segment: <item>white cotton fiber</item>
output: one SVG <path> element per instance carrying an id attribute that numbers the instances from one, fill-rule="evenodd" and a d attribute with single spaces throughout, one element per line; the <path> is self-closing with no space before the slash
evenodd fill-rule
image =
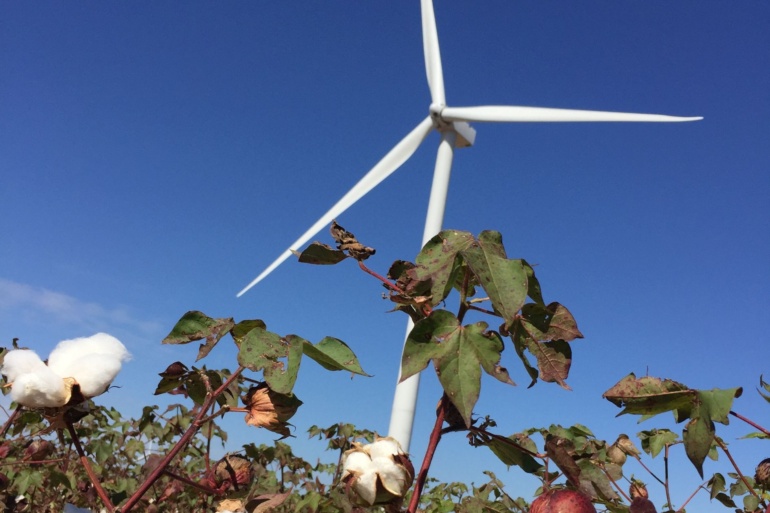
<path id="1" fill-rule="evenodd" d="M 105 333 L 98 333 L 92 336 L 61 341 L 51 353 L 48 360 L 49 367 L 63 377 L 77 377 L 78 371 L 83 371 L 82 359 L 88 355 L 97 354 L 111 357 L 119 363 L 128 360 L 130 356 L 124 345 L 117 339 Z"/>
<path id="2" fill-rule="evenodd" d="M 10 395 L 13 401 L 31 408 L 60 407 L 67 403 L 69 397 L 63 379 L 44 365 L 32 372 L 19 375 L 13 382 Z"/>
<path id="3" fill-rule="evenodd" d="M 78 365 L 69 376 L 74 378 L 80 386 L 80 389 L 84 396 L 89 397 L 93 397 L 104 393 L 121 369 L 121 361 L 111 355 L 97 354 L 91 354 L 83 357 L 78 361 Z"/>
<path id="4" fill-rule="evenodd" d="M 37 354 L 33 350 L 20 349 L 9 351 L 5 356 L 2 367 L 0 369 L 0 373 L 6 376 L 9 383 L 14 381 L 22 374 L 33 372 L 41 367 L 45 367 L 45 365 Z"/>
<path id="5" fill-rule="evenodd" d="M 93 397 L 103 393 L 121 370 L 122 362 L 129 359 L 130 355 L 123 344 L 117 339 L 105 333 L 98 333 L 90 337 L 61 341 L 52 352 L 49 358 L 48 365 L 54 372 L 63 377 L 72 377 L 77 381 L 84 396 Z"/>
<path id="6" fill-rule="evenodd" d="M 70 397 L 69 387 L 65 385 L 65 378 L 73 378 L 80 386 L 81 393 L 88 398 L 103 394 L 121 369 L 123 361 L 130 359 L 130 355 L 123 344 L 115 338 L 105 333 L 99 333 L 90 337 L 62 341 L 56 347 L 49 357 L 47 367 L 33 351 L 25 350 L 10 351 L 5 357 L 1 371 L 12 385 L 11 398 L 18 403 L 31 408 L 58 407 L 65 405 Z"/>

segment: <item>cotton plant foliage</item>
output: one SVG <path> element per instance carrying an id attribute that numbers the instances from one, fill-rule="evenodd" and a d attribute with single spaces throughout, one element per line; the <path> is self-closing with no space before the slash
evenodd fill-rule
<path id="1" fill-rule="evenodd" d="M 27 349 L 12 350 L 6 354 L 0 371 L 6 378 L 11 387 L 11 398 L 17 403 L 30 408 L 52 408 L 64 406 L 71 399 L 73 386 L 78 385 L 81 393 L 87 399 L 104 393 L 120 371 L 123 362 L 130 359 L 130 355 L 124 345 L 117 338 L 105 333 L 98 333 L 92 336 L 61 341 L 50 354 L 47 366 L 34 351 Z"/>

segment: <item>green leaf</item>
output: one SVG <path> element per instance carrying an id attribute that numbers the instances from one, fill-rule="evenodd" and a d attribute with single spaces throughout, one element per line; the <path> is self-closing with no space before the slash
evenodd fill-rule
<path id="1" fill-rule="evenodd" d="M 715 431 L 713 422 L 706 416 L 696 415 L 687 424 L 683 432 L 683 438 L 686 454 L 688 458 L 693 464 L 701 477 L 703 479 L 703 462 L 708 455 L 715 436 Z"/>
<path id="2" fill-rule="evenodd" d="M 154 395 L 159 395 L 176 389 L 183 385 L 186 378 L 187 374 L 177 377 L 165 377 L 161 379 L 155 390 Z"/>
<path id="3" fill-rule="evenodd" d="M 304 339 L 293 335 L 282 337 L 257 326 L 249 331 L 242 340 L 238 356 L 238 363 L 253 371 L 263 370 L 264 378 L 272 390 L 283 394 L 290 395 L 294 386 L 301 361 Z"/>
<path id="4" fill-rule="evenodd" d="M 520 260 L 526 273 L 527 283 L 527 296 L 531 298 L 536 303 L 542 306 L 545 306 L 540 285 L 535 275 L 534 269 L 532 267 L 526 260 Z"/>
<path id="5" fill-rule="evenodd" d="M 534 338 L 539 341 L 556 340 L 563 340 L 569 342 L 577 338 L 583 338 L 582 334 L 577 327 L 577 324 L 574 318 L 567 308 L 557 302 L 553 302 L 546 306 L 530 303 L 523 306 L 521 316 L 526 321 L 538 330 L 535 332 L 529 330 Z"/>
<path id="6" fill-rule="evenodd" d="M 188 311 L 177 323 L 171 331 L 162 342 L 164 344 L 185 344 L 194 341 L 205 339 L 204 344 L 201 344 L 196 361 L 206 356 L 213 348 L 220 339 L 234 326 L 234 322 L 232 318 L 211 318 L 198 311 Z"/>
<path id="7" fill-rule="evenodd" d="M 237 347 L 239 347 L 243 339 L 248 333 L 250 331 L 255 328 L 259 328 L 266 329 L 266 325 L 264 321 L 256 319 L 257 320 L 244 320 L 237 323 L 230 331 Z"/>
<path id="8" fill-rule="evenodd" d="M 185 388 L 189 396 L 195 404 L 202 405 L 207 395 L 207 390 L 200 373 L 195 372 L 190 374 L 185 381 Z"/>
<path id="9" fill-rule="evenodd" d="M 462 257 L 478 279 L 480 285 L 487 293 L 496 311 L 502 315 L 508 328 L 512 325 L 525 301 L 527 296 L 527 274 L 522 260 L 512 260 L 507 258 L 502 243 L 502 237 L 499 232 L 485 231 L 479 235 L 478 242 L 471 245 L 461 251 Z"/>
<path id="10" fill-rule="evenodd" d="M 49 482 L 51 487 L 61 486 L 69 490 L 73 490 L 73 484 L 65 473 L 60 472 L 53 468 L 48 469 L 48 476 Z"/>
<path id="11" fill-rule="evenodd" d="M 298 254 L 299 262 L 317 265 L 334 265 L 349 257 L 342 251 L 318 242 L 313 242 L 304 250 Z"/>
<path id="12" fill-rule="evenodd" d="M 735 508 L 736 506 L 735 502 L 726 494 L 724 493 L 717 493 L 714 498 L 718 501 L 723 505 L 730 508 Z"/>
<path id="13" fill-rule="evenodd" d="M 43 482 L 43 474 L 36 469 L 22 469 L 19 473 L 15 480 L 16 492 L 17 495 L 24 495 L 29 489 L 41 486 Z"/>
<path id="14" fill-rule="evenodd" d="M 417 266 L 410 271 L 418 283 L 429 281 L 431 286 L 431 306 L 436 306 L 444 300 L 451 290 L 455 275 L 459 267 L 456 263 L 458 253 L 474 244 L 475 240 L 470 233 L 452 230 L 444 230 L 427 242 L 418 255 L 415 262 Z"/>
<path id="15" fill-rule="evenodd" d="M 680 411 L 690 413 L 693 400 L 697 394 L 682 384 L 668 379 L 662 380 L 658 378 L 646 376 L 638 379 L 632 372 L 604 393 L 603 397 L 619 407 L 625 408 L 619 414 L 635 414 L 642 415 L 646 418 L 668 411 Z M 685 416 L 678 420 L 684 420 Z"/>
<path id="16" fill-rule="evenodd" d="M 539 372 L 529 361 L 525 353 L 529 336 L 526 331 L 522 329 L 519 323 L 516 323 L 514 331 L 510 335 L 517 355 L 518 355 L 531 379 L 528 389 L 536 383 L 539 376 Z"/>
<path id="17" fill-rule="evenodd" d="M 637 434 L 641 441 L 641 445 L 643 450 L 654 458 L 668 445 L 675 443 L 678 439 L 678 435 L 667 429 L 656 429 L 648 431 L 643 431 Z"/>
<path id="18" fill-rule="evenodd" d="M 571 365 L 571 358 L 572 354 L 570 345 L 562 340 L 551 341 L 542 343 L 529 341 L 528 348 L 537 358 L 541 379 L 546 382 L 555 382 L 567 390 L 571 390 L 565 380 L 567 379 Z"/>
<path id="19" fill-rule="evenodd" d="M 610 481 L 604 471 L 600 468 L 592 461 L 588 459 L 580 459 L 577 463 L 580 470 L 579 478 L 580 482 L 580 489 L 584 491 L 592 491 L 592 496 L 606 500 L 611 500 L 619 498 L 614 490 Z"/>
<path id="20" fill-rule="evenodd" d="M 770 383 L 764 381 L 762 375 L 760 375 L 760 385 L 766 392 L 770 393 Z M 768 394 L 763 393 L 762 391 L 758 389 L 758 393 L 768 402 L 770 402 L 770 395 Z"/>
<path id="21" fill-rule="evenodd" d="M 442 387 L 468 426 L 470 425 L 472 410 L 478 398 L 480 390 L 481 368 L 500 381 L 513 384 L 506 370 L 498 365 L 503 347 L 502 341 L 497 333 L 486 331 L 488 324 L 481 322 L 461 327 L 457 318 L 450 312 L 443 310 L 435 310 L 429 317 L 418 322 L 410 333 L 405 344 L 402 365 L 402 380 L 423 370 L 432 359 Z"/>
<path id="22" fill-rule="evenodd" d="M 302 349 L 304 354 L 312 359 L 328 370 L 335 371 L 345 370 L 357 374 L 365 376 L 371 376 L 364 372 L 356 356 L 350 348 L 342 341 L 338 339 L 330 337 L 326 337 L 318 343 L 314 345 L 306 341 L 303 342 Z"/>
<path id="23" fill-rule="evenodd" d="M 708 482 L 707 486 L 709 490 L 710 494 L 710 498 L 713 500 L 720 493 L 726 491 L 726 483 L 725 479 L 723 475 L 719 473 L 715 473 Z"/>
<path id="24" fill-rule="evenodd" d="M 570 390 L 566 382 L 571 365 L 571 348 L 568 343 L 562 340 L 552 340 L 533 324 L 524 318 L 519 318 L 514 325 L 514 331 L 513 336 L 514 342 L 528 349 L 530 353 L 534 355 L 537 360 L 540 378 L 547 382 L 556 382 L 565 389 Z M 522 361 L 528 362 L 522 357 Z"/>
<path id="25" fill-rule="evenodd" d="M 759 499 L 755 496 L 751 494 L 747 494 L 743 499 L 744 511 L 750 512 L 757 511 L 759 506 Z"/>
<path id="26" fill-rule="evenodd" d="M 729 413 L 732 408 L 733 399 L 739 397 L 742 393 L 742 387 L 728 389 L 713 389 L 709 391 L 698 391 L 699 400 L 707 415 L 712 421 L 719 422 L 726 425 L 729 424 Z"/>
<path id="27" fill-rule="evenodd" d="M 486 444 L 497 457 L 507 466 L 518 466 L 528 473 L 536 473 L 543 467 L 528 453 L 519 448 L 521 441 L 513 437 L 507 438 L 514 443 L 507 443 L 503 440 L 494 437 Z M 533 442 L 532 444 L 533 448 L 533 452 L 537 452 Z"/>

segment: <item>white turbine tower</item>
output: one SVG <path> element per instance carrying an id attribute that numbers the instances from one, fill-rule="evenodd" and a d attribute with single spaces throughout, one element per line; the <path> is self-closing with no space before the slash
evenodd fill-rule
<path id="1" fill-rule="evenodd" d="M 467 122 L 678 122 L 699 120 L 703 117 L 680 117 L 661 115 L 515 106 L 491 106 L 451 107 L 446 105 L 441 59 L 432 0 L 421 0 L 422 26 L 425 63 L 431 98 L 428 116 L 422 121 L 388 153 L 349 191 L 269 266 L 237 295 L 239 297 L 263 279 L 327 225 L 400 167 L 417 149 L 428 134 L 435 129 L 441 133 L 423 237 L 423 245 L 441 230 L 452 163 L 455 148 L 471 146 L 475 138 L 475 131 Z M 397 385 L 392 410 L 389 435 L 395 437 L 408 452 L 410 441 L 419 381 L 418 374 Z M 407 335 L 413 326 L 410 320 L 407 329 Z"/>

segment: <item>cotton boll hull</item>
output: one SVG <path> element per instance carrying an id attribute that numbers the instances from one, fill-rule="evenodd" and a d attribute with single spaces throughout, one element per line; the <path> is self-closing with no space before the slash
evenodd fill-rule
<path id="1" fill-rule="evenodd" d="M 12 400 L 26 407 L 33 408 L 54 408 L 64 406 L 70 398 L 70 393 L 63 379 L 44 366 L 33 373 L 22 374 L 16 377 L 11 388 L 11 396 Z"/>
<path id="2" fill-rule="evenodd" d="M 45 365 L 37 354 L 33 350 L 17 349 L 7 353 L 4 359 L 0 372 L 7 377 L 8 382 L 14 382 L 21 374 L 33 373 L 41 368 L 45 368 Z"/>

